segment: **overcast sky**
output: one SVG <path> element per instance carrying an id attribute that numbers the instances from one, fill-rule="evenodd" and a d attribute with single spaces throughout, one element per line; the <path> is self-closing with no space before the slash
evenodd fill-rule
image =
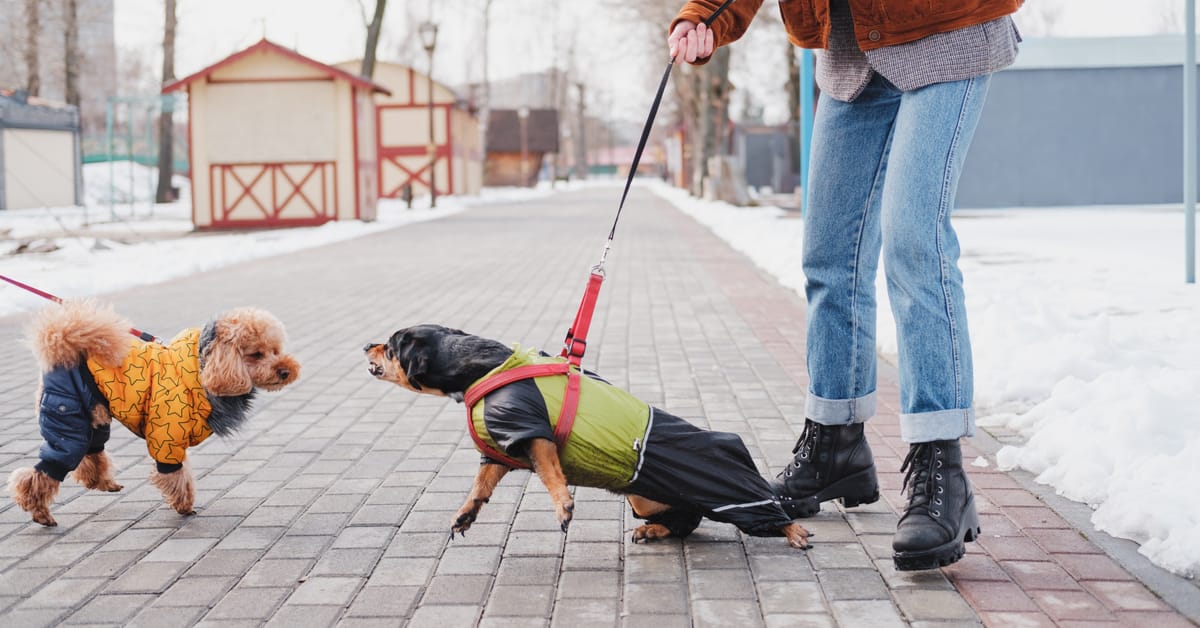
<path id="1" fill-rule="evenodd" d="M 493 0 L 489 63 L 489 79 L 542 70 L 555 64 L 555 50 L 566 50 L 565 38 L 575 33 L 578 66 L 594 92 L 611 102 L 614 115 L 641 118 L 647 105 L 646 85 L 655 83 L 666 59 L 646 47 L 646 37 L 630 34 L 629 27 L 611 13 L 613 5 L 592 0 Z M 263 36 L 320 61 L 331 63 L 361 57 L 365 33 L 360 0 L 178 0 L 177 76 L 183 77 L 254 43 Z M 430 16 L 440 25 L 434 79 L 454 85 L 482 80 L 483 66 L 481 14 L 484 0 L 390 0 L 378 58 L 425 67 L 425 55 L 411 34 L 416 24 Z M 1152 34 L 1182 29 L 1183 0 L 1030 0 L 1016 18 L 1027 36 L 1042 34 L 1048 27 L 1055 36 L 1111 36 Z M 777 84 L 781 65 L 757 62 L 778 46 L 782 31 L 755 23 L 733 58 L 733 80 L 740 87 L 766 101 Z M 162 0 L 116 0 L 116 40 L 121 53 L 157 58 L 161 46 Z M 361 0 L 373 8 L 374 0 Z"/>

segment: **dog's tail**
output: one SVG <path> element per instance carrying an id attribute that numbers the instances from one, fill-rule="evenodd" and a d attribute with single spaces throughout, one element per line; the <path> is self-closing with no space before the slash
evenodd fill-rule
<path id="1" fill-rule="evenodd" d="M 81 357 L 86 355 L 106 366 L 118 366 L 130 349 L 129 322 L 119 315 L 108 305 L 102 305 L 92 300 L 63 301 L 60 306 L 52 306 L 42 311 L 35 319 L 28 332 L 28 339 L 43 371 L 48 371 L 57 367 L 73 367 L 77 365 Z"/>

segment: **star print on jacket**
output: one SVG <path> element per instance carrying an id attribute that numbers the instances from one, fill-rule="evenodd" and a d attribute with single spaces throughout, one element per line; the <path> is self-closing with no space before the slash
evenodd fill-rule
<path id="1" fill-rule="evenodd" d="M 176 464 L 184 462 L 187 447 L 197 445 L 213 433 L 206 423 L 212 408 L 201 384 L 198 351 L 200 329 L 189 329 L 181 332 L 166 346 L 131 339 L 129 351 L 120 365 L 107 367 L 89 358 L 88 366 L 100 390 L 108 401 L 111 414 L 134 433 L 144 438 L 151 457 L 158 462 Z"/>

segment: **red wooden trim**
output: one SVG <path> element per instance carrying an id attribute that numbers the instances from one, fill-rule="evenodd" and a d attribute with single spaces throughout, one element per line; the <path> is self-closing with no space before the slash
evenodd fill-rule
<path id="1" fill-rule="evenodd" d="M 331 221 L 328 217 L 269 219 L 228 221 L 200 228 L 200 230 L 211 231 L 228 229 L 273 228 L 318 226 Z"/>
<path id="2" fill-rule="evenodd" d="M 409 66 L 408 71 L 409 87 L 408 91 L 409 99 L 409 104 L 411 105 L 415 103 L 415 71 Z"/>
<path id="3" fill-rule="evenodd" d="M 195 180 L 196 162 L 195 157 L 196 153 L 195 146 L 193 139 L 193 99 L 188 88 L 188 121 L 187 128 L 189 163 L 189 175 L 192 184 L 191 203 L 192 220 L 194 227 L 196 224 L 197 214 L 195 188 L 194 184 Z M 210 204 L 212 196 L 211 191 L 211 171 L 210 174 Z"/>
<path id="4" fill-rule="evenodd" d="M 338 78 L 350 81 L 352 84 L 389 95 L 392 93 L 382 86 L 340 69 L 324 64 L 286 48 L 278 45 L 264 38 L 255 44 L 184 78 L 172 82 L 164 86 L 161 91 L 165 93 L 181 89 L 193 81 L 203 78 L 208 78 L 214 72 L 258 51 L 270 51 L 314 68 L 333 78 Z"/>
<path id="5" fill-rule="evenodd" d="M 361 160 L 359 152 L 358 131 L 358 117 L 359 113 L 358 90 L 352 87 L 350 91 L 351 105 L 353 167 L 354 197 L 354 205 L 355 219 L 361 220 L 361 202 L 360 198 L 361 176 Z"/>
<path id="6" fill-rule="evenodd" d="M 267 78 L 246 78 L 224 79 L 216 79 L 210 78 L 207 82 L 210 84 L 241 84 L 274 83 L 309 82 L 333 82 L 337 79 L 334 77 L 297 77 L 293 78 L 283 77 L 271 77 Z"/>
<path id="7" fill-rule="evenodd" d="M 210 200 L 211 226 L 215 228 L 250 226 L 284 226 L 321 224 L 338 217 L 336 192 L 337 163 L 332 161 L 316 162 L 278 162 L 210 164 Z M 298 195 L 314 215 L 310 218 L 282 218 L 281 214 Z M 232 219 L 231 215 L 247 198 L 264 214 L 262 219 Z M 270 177 L 269 210 L 253 191 L 264 175 Z M 317 171 L 321 175 L 320 200 L 316 201 L 303 189 Z M 248 183 L 236 172 L 236 168 L 258 167 L 257 171 Z M 287 170 L 287 166 L 309 166 L 298 182 Z M 229 178 L 233 179 L 239 188 L 237 197 L 229 203 Z M 332 172 L 334 196 L 331 200 L 328 193 L 327 176 Z M 217 178 L 214 173 L 219 173 L 220 183 L 220 215 L 217 211 Z M 288 194 L 281 200 L 280 176 L 288 185 L 282 189 Z"/>
<path id="8" fill-rule="evenodd" d="M 444 113 L 446 126 L 444 151 L 447 156 L 447 161 L 446 194 L 454 195 L 454 164 L 453 139 L 451 120 L 453 114 L 453 110 L 447 106 Z"/>

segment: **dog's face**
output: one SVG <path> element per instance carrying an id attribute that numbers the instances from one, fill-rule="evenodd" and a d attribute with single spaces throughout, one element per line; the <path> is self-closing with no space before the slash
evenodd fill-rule
<path id="1" fill-rule="evenodd" d="M 444 396 L 443 391 L 422 385 L 421 380 L 428 370 L 441 338 L 456 332 L 461 335 L 462 332 L 434 325 L 420 325 L 395 331 L 385 344 L 368 344 L 363 348 L 369 364 L 368 369 L 373 376 L 381 380 L 393 383 L 413 392 Z"/>
<path id="2" fill-rule="evenodd" d="M 200 379 L 209 392 L 218 396 L 235 396 L 247 394 L 254 388 L 261 388 L 273 392 L 297 380 L 301 367 L 294 357 L 284 352 L 285 332 L 282 323 L 270 313 L 256 308 L 241 308 L 220 314 L 215 322 L 215 337 L 205 350 L 205 359 Z"/>

